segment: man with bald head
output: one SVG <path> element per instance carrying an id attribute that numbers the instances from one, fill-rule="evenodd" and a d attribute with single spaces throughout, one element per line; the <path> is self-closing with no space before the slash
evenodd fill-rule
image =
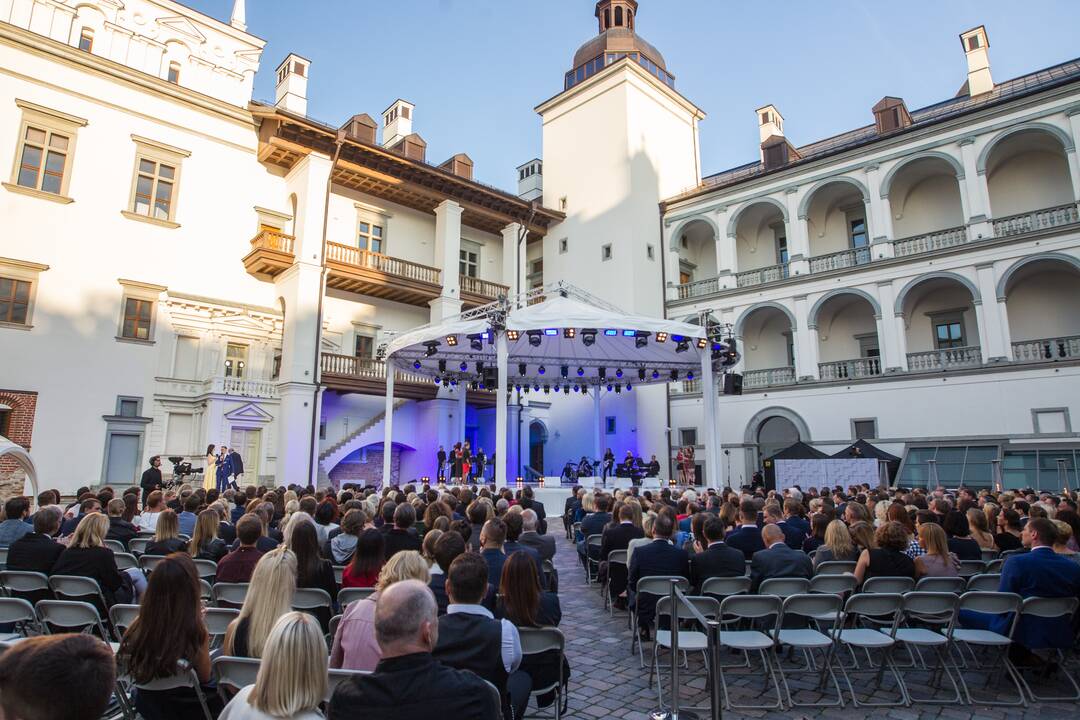
<path id="1" fill-rule="evenodd" d="M 782 528 L 773 523 L 764 525 L 761 531 L 761 537 L 766 549 L 754 553 L 751 564 L 751 593 L 756 593 L 762 581 L 773 578 L 785 578 L 789 577 L 809 579 L 813 574 L 813 565 L 808 555 L 802 551 L 791 548 L 785 542 L 785 534 Z"/>
<path id="2" fill-rule="evenodd" d="M 328 720 L 368 720 L 439 717 L 496 720 L 501 716 L 499 692 L 471 672 L 452 668 L 435 660 L 431 653 L 437 643 L 439 626 L 435 599 L 427 585 L 417 580 L 407 580 L 395 583 L 381 593 L 375 610 L 374 627 L 382 657 L 372 674 L 352 676 L 338 685 L 328 706 Z"/>

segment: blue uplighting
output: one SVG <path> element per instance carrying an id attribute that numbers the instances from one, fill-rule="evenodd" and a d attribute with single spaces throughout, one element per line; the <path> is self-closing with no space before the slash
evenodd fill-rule
<path id="1" fill-rule="evenodd" d="M 636 331 L 634 330 L 623 330 L 621 334 L 625 337 L 636 337 Z"/>
<path id="2" fill-rule="evenodd" d="M 612 329 L 607 329 L 603 332 L 605 336 L 617 336 L 618 334 L 618 330 Z"/>
<path id="3" fill-rule="evenodd" d="M 557 329 L 545 329 L 543 333 L 547 336 L 556 336 L 559 334 Z"/>

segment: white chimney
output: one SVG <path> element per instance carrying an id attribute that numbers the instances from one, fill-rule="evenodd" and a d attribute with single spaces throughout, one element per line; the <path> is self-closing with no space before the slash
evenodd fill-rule
<path id="1" fill-rule="evenodd" d="M 541 159 L 534 159 L 516 168 L 519 174 L 518 189 L 518 196 L 522 199 L 528 201 L 539 200 L 543 197 L 542 164 Z"/>
<path id="2" fill-rule="evenodd" d="M 989 42 L 984 26 L 980 26 L 961 34 L 960 38 L 965 52 L 968 68 L 967 83 L 968 95 L 974 97 L 990 92 L 995 88 L 991 75 L 988 53 Z"/>
<path id="3" fill-rule="evenodd" d="M 769 138 L 773 136 L 784 136 L 783 127 L 783 118 L 775 107 L 770 104 L 756 110 L 759 127 L 759 144 L 764 142 Z"/>
<path id="4" fill-rule="evenodd" d="M 275 106 L 298 115 L 306 116 L 307 104 L 307 89 L 310 61 L 291 52 L 278 67 L 276 73 L 277 80 Z"/>
<path id="5" fill-rule="evenodd" d="M 245 0 L 234 0 L 234 3 L 230 21 L 231 26 L 242 31 L 246 31 L 246 13 Z"/>
<path id="6" fill-rule="evenodd" d="M 399 99 L 384 111 L 383 116 L 384 125 L 383 134 L 383 147 L 392 147 L 413 132 L 412 127 L 413 115 L 415 106 L 407 101 Z"/>

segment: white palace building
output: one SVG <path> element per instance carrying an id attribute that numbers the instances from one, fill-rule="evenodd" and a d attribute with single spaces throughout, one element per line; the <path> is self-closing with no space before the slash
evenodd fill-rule
<path id="1" fill-rule="evenodd" d="M 614 453 L 671 458 L 679 445 L 698 446 L 699 476 L 711 485 L 743 485 L 767 456 L 799 439 L 831 453 L 864 438 L 903 458 L 902 482 L 925 482 L 930 459 L 945 483 L 989 484 L 992 461 L 1000 460 L 1006 486 L 1058 485 L 1058 458 L 1080 461 L 1080 438 L 1070 419 L 1080 412 L 1080 63 L 1074 61 L 995 84 L 983 27 L 961 34 L 968 75 L 957 60 L 958 95 L 918 110 L 889 95 L 869 111 L 867 126 L 798 148 L 787 141 L 780 111 L 769 104 L 756 112 L 762 142 L 755 162 L 710 176 L 700 168 L 698 124 L 705 114 L 683 95 L 661 53 L 637 34 L 636 0 L 601 0 L 595 5 L 598 33 L 579 48 L 557 94 L 539 104 L 544 156 L 521 165 L 516 193 L 477 183 L 468 154 L 428 159 L 420 129 L 424 109 L 396 98 L 376 118 L 361 112 L 330 127 L 306 115 L 312 62 L 292 53 L 277 65 L 274 103 L 252 99 L 264 41 L 246 31 L 245 0 L 236 0 L 228 23 L 167 0 L 0 0 L 0 169 L 0 293 L 0 434 L 31 451 L 42 485 L 70 492 L 79 486 L 135 482 L 151 455 L 181 456 L 200 468 L 208 444 L 235 446 L 246 462 L 245 480 L 277 484 L 383 480 L 385 366 L 378 351 L 394 335 L 522 291 L 564 280 L 631 313 L 714 324 L 739 344 L 743 394 L 716 396 L 723 458 L 707 457 L 702 394 L 697 379 L 604 395 L 599 429 L 588 397 L 511 394 L 506 474 L 558 474 L 566 461 L 594 454 L 593 430 Z M 482 390 L 442 387 L 400 371 L 395 377 L 391 480 L 435 476 L 435 451 L 462 439 L 494 451 L 494 395 Z M 23 481 L 12 460 L 0 460 L 5 493 Z"/>

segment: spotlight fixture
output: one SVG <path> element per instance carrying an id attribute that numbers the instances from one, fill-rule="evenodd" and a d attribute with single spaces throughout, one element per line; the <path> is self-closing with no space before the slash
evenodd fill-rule
<path id="1" fill-rule="evenodd" d="M 618 335 L 618 330 L 614 329 L 605 329 L 604 331 L 604 335 L 606 336 L 613 337 Z"/>
<path id="2" fill-rule="evenodd" d="M 558 329 L 549 328 L 544 330 L 544 335 L 554 337 L 558 335 Z"/>
<path id="3" fill-rule="evenodd" d="M 520 376 L 525 376 L 527 372 L 527 365 L 524 363 L 518 363 L 518 371 Z"/>
<path id="4" fill-rule="evenodd" d="M 540 375 L 544 375 L 546 373 L 546 369 L 544 365 L 540 365 L 538 368 L 538 372 Z"/>
<path id="5" fill-rule="evenodd" d="M 526 332 L 528 336 L 529 345 L 533 347 L 538 347 L 541 343 L 543 335 L 543 330 L 530 330 Z"/>
<path id="6" fill-rule="evenodd" d="M 623 376 L 623 370 L 620 368 L 616 370 L 616 377 L 618 378 L 622 378 Z"/>
<path id="7" fill-rule="evenodd" d="M 678 371 L 676 370 L 671 370 L 670 374 L 670 378 L 673 382 L 678 380 Z"/>
<path id="8" fill-rule="evenodd" d="M 468 368 L 468 367 L 467 363 L 463 362 L 462 362 L 459 367 L 460 371 L 462 372 L 466 372 Z"/>
<path id="9" fill-rule="evenodd" d="M 550 386 L 546 385 L 543 388 L 544 395 L 545 394 L 549 394 L 550 392 Z"/>
<path id="10" fill-rule="evenodd" d="M 613 390 L 613 386 L 610 384 L 609 383 L 606 387 L 607 391 L 610 392 Z"/>
<path id="11" fill-rule="evenodd" d="M 669 335 L 665 332 L 657 332 L 655 336 L 655 341 L 659 343 L 663 343 L 667 341 Z"/>
<path id="12" fill-rule="evenodd" d="M 598 370 L 598 376 L 601 381 L 605 380 L 606 378 L 606 368 L 602 367 L 601 366 Z"/>
<path id="13" fill-rule="evenodd" d="M 447 361 L 444 359 L 440 359 L 438 362 L 438 369 L 440 373 L 445 373 L 447 366 Z"/>
<path id="14" fill-rule="evenodd" d="M 657 379 L 658 379 L 660 375 L 658 371 L 654 370 L 652 373 L 652 379 L 656 380 Z"/>
<path id="15" fill-rule="evenodd" d="M 424 343 L 425 349 L 426 347 L 425 354 L 428 357 L 435 355 L 440 344 L 438 341 L 429 341 Z"/>
<path id="16" fill-rule="evenodd" d="M 647 347 L 649 334 L 647 331 L 637 331 L 635 334 L 635 349 L 642 349 Z"/>
<path id="17" fill-rule="evenodd" d="M 576 373 L 579 377 L 583 376 L 585 371 L 584 371 L 583 367 L 578 366 Z"/>
<path id="18" fill-rule="evenodd" d="M 438 377 L 434 378 L 434 383 L 435 385 L 439 385 L 442 383 L 442 379 Z"/>
<path id="19" fill-rule="evenodd" d="M 728 338 L 724 341 L 728 348 L 720 354 L 723 359 L 722 364 L 725 367 L 729 367 L 738 363 L 738 357 L 737 344 L 735 338 Z"/>
<path id="20" fill-rule="evenodd" d="M 470 389 L 475 391 L 479 389 L 479 383 L 475 381 L 471 383 L 470 388 Z"/>
<path id="21" fill-rule="evenodd" d="M 683 338 L 679 340 L 678 339 L 675 352 L 678 353 L 682 353 L 688 351 L 689 347 L 689 341 L 685 338 Z"/>
<path id="22" fill-rule="evenodd" d="M 422 365 L 420 361 L 416 360 L 413 364 L 414 369 L 418 370 L 421 369 Z"/>
<path id="23" fill-rule="evenodd" d="M 456 387 L 457 385 L 457 381 L 455 380 L 451 380 L 450 382 L 450 386 L 452 387 Z"/>
<path id="24" fill-rule="evenodd" d="M 484 368 L 484 363 L 481 361 L 477 361 L 475 364 L 475 370 L 478 375 L 482 375 Z"/>
<path id="25" fill-rule="evenodd" d="M 567 378 L 569 373 L 569 367 L 566 365 L 562 365 L 560 368 L 560 374 L 562 378 Z"/>
<path id="26" fill-rule="evenodd" d="M 686 380 L 691 381 L 694 379 L 694 375 L 692 371 L 688 371 L 686 375 Z"/>
<path id="27" fill-rule="evenodd" d="M 639 368 L 638 372 L 638 376 L 639 380 L 640 381 L 644 382 L 646 378 L 646 369 L 644 368 Z"/>
<path id="28" fill-rule="evenodd" d="M 470 346 L 473 351 L 479 352 L 483 350 L 483 334 L 476 333 L 468 335 L 467 337 L 470 343 Z"/>
<path id="29" fill-rule="evenodd" d="M 520 384 L 516 384 L 513 388 L 517 391 L 521 391 L 522 387 Z"/>
<path id="30" fill-rule="evenodd" d="M 456 335 L 448 335 L 445 340 L 447 345 L 452 347 L 458 345 L 458 339 Z"/>
<path id="31" fill-rule="evenodd" d="M 621 394 L 622 388 L 621 384 L 616 384 L 615 386 L 615 390 L 616 394 Z"/>
<path id="32" fill-rule="evenodd" d="M 625 337 L 636 337 L 637 335 L 637 331 L 633 330 L 625 330 L 625 328 L 622 332 L 622 336 Z"/>
<path id="33" fill-rule="evenodd" d="M 570 387 L 567 385 L 568 386 L 563 386 L 563 391 L 565 395 L 568 395 L 570 391 Z"/>
<path id="34" fill-rule="evenodd" d="M 581 389 L 579 385 L 574 385 L 573 389 L 575 393 L 580 392 L 580 388 Z"/>
<path id="35" fill-rule="evenodd" d="M 627 382 L 626 385 L 626 389 L 629 393 L 632 389 L 632 387 L 630 382 Z"/>
<path id="36" fill-rule="evenodd" d="M 597 329 L 583 328 L 581 332 L 582 341 L 584 346 L 589 347 L 594 345 L 596 339 Z"/>
<path id="37" fill-rule="evenodd" d="M 697 345 L 699 349 L 705 349 L 708 344 L 707 338 L 699 338 Z"/>
<path id="38" fill-rule="evenodd" d="M 563 337 L 566 339 L 573 339 L 576 334 L 576 330 L 573 328 L 563 328 Z"/>
<path id="39" fill-rule="evenodd" d="M 538 392 L 539 391 L 541 390 L 541 387 L 538 383 L 534 385 L 534 390 Z"/>
<path id="40" fill-rule="evenodd" d="M 519 337 L 519 331 L 515 330 L 506 330 L 507 339 L 510 341 L 517 341 Z"/>

